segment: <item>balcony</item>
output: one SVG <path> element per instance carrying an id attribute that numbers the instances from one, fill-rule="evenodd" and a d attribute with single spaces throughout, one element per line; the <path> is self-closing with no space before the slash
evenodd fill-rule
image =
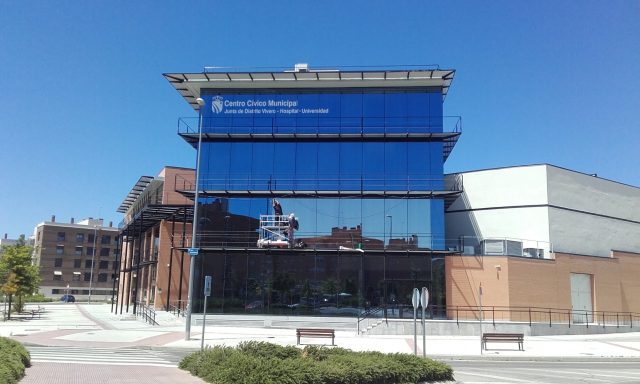
<path id="1" fill-rule="evenodd" d="M 202 122 L 202 137 L 204 141 L 290 141 L 294 142 L 311 141 L 429 141 L 444 143 L 443 154 L 445 161 L 455 146 L 462 129 L 462 120 L 460 116 L 445 116 L 443 117 L 404 117 L 400 118 L 386 117 L 365 118 L 361 117 L 321 117 L 286 118 L 276 117 L 214 117 L 204 118 Z M 178 134 L 195 148 L 198 141 L 198 130 L 199 118 L 179 118 L 178 123 Z"/>
<path id="2" fill-rule="evenodd" d="M 444 198 L 457 195 L 463 191 L 462 181 L 445 186 L 444 178 L 423 178 L 415 177 L 393 178 L 369 178 L 361 176 L 328 177 L 278 177 L 274 176 L 264 177 L 254 177 L 250 175 L 236 175 L 232 178 L 217 178 L 201 179 L 199 193 L 203 196 L 236 197 L 275 197 L 279 196 L 300 197 L 346 197 L 379 198 L 389 197 Z M 176 191 L 190 197 L 195 194 L 195 181 L 179 174 L 175 176 Z"/>

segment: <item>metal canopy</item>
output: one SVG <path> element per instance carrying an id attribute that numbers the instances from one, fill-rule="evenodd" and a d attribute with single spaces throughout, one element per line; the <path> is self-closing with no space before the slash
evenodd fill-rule
<path id="1" fill-rule="evenodd" d="M 213 72 L 191 73 L 168 73 L 162 74 L 169 82 L 192 107 L 196 112 L 199 108 L 196 99 L 202 95 L 202 89 L 279 89 L 314 88 L 359 88 L 382 87 L 438 87 L 442 89 L 443 99 L 445 98 L 456 71 L 452 69 L 405 69 L 403 70 L 349 71 L 331 70 L 314 70 L 275 72 L 271 71 L 263 72 Z"/>
<path id="2" fill-rule="evenodd" d="M 146 188 L 149 184 L 155 177 L 149 176 L 141 176 L 117 210 L 117 212 L 122 213 L 126 213 L 128 210 Z"/>
<path id="3" fill-rule="evenodd" d="M 146 205 L 141 211 L 137 213 L 135 217 L 121 229 L 121 236 L 131 237 L 135 237 L 141 233 L 145 232 L 159 223 L 160 221 L 168 219 L 172 217 L 177 220 L 190 223 L 193 219 L 193 205 Z"/>

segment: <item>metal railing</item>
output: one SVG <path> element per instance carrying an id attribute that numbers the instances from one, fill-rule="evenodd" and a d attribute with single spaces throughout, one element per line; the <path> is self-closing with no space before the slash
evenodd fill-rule
<path id="1" fill-rule="evenodd" d="M 288 134 L 329 135 L 333 134 L 346 135 L 353 134 L 357 135 L 378 134 L 390 135 L 447 133 L 460 134 L 462 127 L 461 116 L 411 116 L 397 117 L 393 116 L 381 117 L 320 117 L 316 116 L 296 117 L 279 116 L 271 118 L 261 114 L 248 114 L 244 115 L 217 117 L 206 117 L 202 119 L 202 134 L 249 134 L 254 135 L 265 134 L 269 135 Z M 180 117 L 178 121 L 178 133 L 186 135 L 198 135 L 199 117 Z"/>
<path id="2" fill-rule="evenodd" d="M 389 240 L 389 234 L 382 232 L 371 232 L 360 234 L 350 234 L 348 228 L 345 233 L 295 231 L 296 248 L 320 250 L 341 250 L 345 251 L 359 249 L 359 252 L 370 250 L 378 250 L 401 251 L 405 250 L 418 251 L 445 250 L 444 245 L 445 240 L 443 236 L 422 233 L 402 234 L 394 234 L 393 238 Z M 217 248 L 260 248 L 258 227 L 253 231 L 209 230 L 198 231 L 198 241 L 199 247 L 204 248 L 210 247 Z M 172 235 L 174 244 L 184 244 L 186 248 L 191 246 L 191 234 L 174 233 Z"/>
<path id="3" fill-rule="evenodd" d="M 463 187 L 460 183 L 452 185 L 455 189 L 446 189 L 444 177 L 424 177 L 424 175 L 408 175 L 404 177 L 384 178 L 371 177 L 361 174 L 344 174 L 339 177 L 332 175 L 296 175 L 292 174 L 284 175 L 244 174 L 234 173 L 233 177 L 211 178 L 202 178 L 199 182 L 201 192 L 212 191 L 251 191 L 255 194 L 261 191 L 271 192 L 310 191 L 320 195 L 323 191 L 338 191 L 343 195 L 352 192 L 363 194 L 367 192 L 394 192 L 409 195 L 421 192 L 443 191 L 448 192 L 461 192 Z M 175 190 L 182 192 L 195 192 L 195 184 L 193 180 L 178 173 L 175 177 Z"/>
<path id="4" fill-rule="evenodd" d="M 553 252 L 553 243 L 547 241 L 509 237 L 488 237 L 466 236 L 460 236 L 457 238 L 447 238 L 445 246 L 448 250 L 457 252 L 463 255 L 506 256 L 517 256 L 546 259 L 550 259 Z"/>
<path id="5" fill-rule="evenodd" d="M 640 313 L 627 312 L 563 309 L 539 307 L 519 307 L 497 306 L 488 306 L 481 309 L 478 307 L 456 306 L 445 308 L 448 318 L 455 319 L 457 323 L 461 321 L 478 321 L 481 315 L 484 322 L 492 323 L 508 321 L 513 322 L 526 323 L 530 326 L 535 323 L 548 324 L 550 328 L 554 325 L 565 325 L 569 327 L 576 325 L 611 327 L 629 326 L 631 328 L 640 326 Z"/>
<path id="6" fill-rule="evenodd" d="M 388 326 L 388 322 L 387 311 L 382 307 L 375 307 L 369 309 L 362 313 L 358 315 L 357 322 L 357 334 L 361 334 L 374 327 L 384 322 Z M 372 322 L 374 325 L 372 326 Z"/>
<path id="7" fill-rule="evenodd" d="M 173 315 L 181 317 L 180 316 L 184 317 L 186 314 L 186 309 L 188 302 L 187 300 L 178 300 L 180 301 L 176 301 L 172 304 L 169 304 L 169 307 L 168 312 L 171 312 Z"/>
<path id="8" fill-rule="evenodd" d="M 156 318 L 156 313 L 155 309 L 148 305 L 142 302 L 137 302 L 136 315 L 141 318 L 146 322 L 152 325 L 158 325 Z"/>

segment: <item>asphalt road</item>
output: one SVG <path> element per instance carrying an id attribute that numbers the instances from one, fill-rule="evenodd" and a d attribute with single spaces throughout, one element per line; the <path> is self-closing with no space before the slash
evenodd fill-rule
<path id="1" fill-rule="evenodd" d="M 640 383 L 640 363 L 636 361 L 606 361 L 586 359 L 582 361 L 498 361 L 476 360 L 453 360 L 445 362 L 453 367 L 456 382 L 468 384 L 479 383 L 572 383 Z"/>

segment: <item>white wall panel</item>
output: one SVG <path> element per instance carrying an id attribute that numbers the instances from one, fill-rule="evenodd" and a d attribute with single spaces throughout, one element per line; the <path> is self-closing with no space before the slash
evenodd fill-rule
<path id="1" fill-rule="evenodd" d="M 611 249 L 640 253 L 640 225 L 633 223 L 561 209 L 549 208 L 549 215 L 551 240 L 557 252 L 561 252 L 606 257 L 610 257 Z"/>
<path id="2" fill-rule="evenodd" d="M 496 169 L 471 172 L 463 174 L 463 182 L 465 194 L 455 201 L 449 210 L 456 210 L 469 208 L 473 209 L 511 206 L 547 204 L 546 165 L 536 165 L 523 167 Z"/>
<path id="3" fill-rule="evenodd" d="M 640 221 L 640 189 L 626 185 L 560 168 L 549 166 L 548 171 L 549 195 L 549 204 L 613 217 L 623 218 L 629 220 Z"/>

